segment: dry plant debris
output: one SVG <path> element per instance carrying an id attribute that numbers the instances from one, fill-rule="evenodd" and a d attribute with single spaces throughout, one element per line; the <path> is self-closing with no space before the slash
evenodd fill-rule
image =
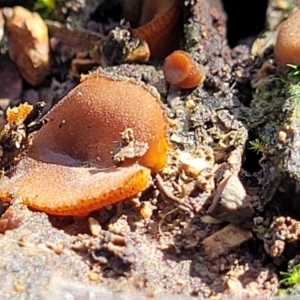
<path id="1" fill-rule="evenodd" d="M 4 127 L 0 133 L 0 168 L 1 172 L 8 171 L 12 169 L 21 159 L 25 151 L 29 146 L 31 142 L 30 135 L 33 132 L 41 128 L 46 121 L 47 120 L 40 121 L 38 120 L 44 107 L 44 103 L 40 102 L 34 107 L 26 103 L 20 105 L 20 106 L 12 108 L 8 108 L 7 113 L 7 119 L 8 123 Z M 2 182 L 5 179 L 1 178 Z"/>
<path id="2" fill-rule="evenodd" d="M 133 36 L 137 37 L 142 41 L 146 42 L 150 50 L 151 57 L 157 59 L 163 59 L 175 49 L 179 39 L 181 30 L 178 25 L 178 21 L 181 13 L 180 6 L 176 0 L 151 1 L 137 0 L 139 1 L 125 0 L 123 3 L 123 16 L 125 20 L 129 22 Z M 160 42 L 164 40 L 164 44 Z"/>

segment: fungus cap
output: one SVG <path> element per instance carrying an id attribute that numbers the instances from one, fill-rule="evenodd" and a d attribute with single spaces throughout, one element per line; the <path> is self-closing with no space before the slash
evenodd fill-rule
<path id="1" fill-rule="evenodd" d="M 114 78 L 101 75 L 91 75 L 76 87 L 55 106 L 45 117 L 49 120 L 39 131 L 33 134 L 31 147 L 12 173 L 9 180 L 3 180 L 0 184 L 0 199 L 8 201 L 17 196 L 21 197 L 25 204 L 35 209 L 58 215 L 85 215 L 91 211 L 135 195 L 148 187 L 151 181 L 151 171 L 155 172 L 162 168 L 166 162 L 169 145 L 167 138 L 167 120 L 158 93 L 148 88 L 143 84 L 127 78 Z M 111 155 L 121 138 L 120 134 L 127 128 L 131 128 L 137 141 L 147 143 L 148 149 L 144 155 L 130 160 L 119 167 L 115 166 Z"/>
<path id="2" fill-rule="evenodd" d="M 164 61 L 163 70 L 166 81 L 175 86 L 185 89 L 189 88 L 193 88 L 197 86 L 202 83 L 205 79 L 205 73 L 204 68 L 196 63 L 189 53 L 181 50 L 177 50 L 170 54 Z"/>
<path id="3" fill-rule="evenodd" d="M 281 26 L 278 34 L 276 43 L 274 49 L 274 55 L 276 60 L 279 65 L 284 66 L 287 64 L 291 64 L 300 65 L 300 30 L 299 32 L 300 24 L 300 9 L 297 9 L 289 16 L 287 20 L 283 22 Z"/>

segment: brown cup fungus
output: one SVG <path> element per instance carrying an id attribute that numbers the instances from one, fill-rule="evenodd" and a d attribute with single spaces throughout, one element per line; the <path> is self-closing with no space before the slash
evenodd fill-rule
<path id="1" fill-rule="evenodd" d="M 169 146 L 167 138 L 167 122 L 165 113 L 158 93 L 148 88 L 143 84 L 127 78 L 113 78 L 101 75 L 90 75 L 66 96 L 45 116 L 49 121 L 38 131 L 32 135 L 32 144 L 26 154 L 13 171 L 9 179 L 5 178 L 0 184 L 0 200 L 9 201 L 16 197 L 21 197 L 24 203 L 34 209 L 57 215 L 85 215 L 92 211 L 133 196 L 147 188 L 151 181 L 151 173 L 159 170 L 165 165 Z M 118 166 L 113 163 L 112 155 L 121 139 L 121 133 L 128 129 L 132 131 L 136 141 L 147 144 L 146 152 L 139 157 L 134 157 Z"/>
<path id="2" fill-rule="evenodd" d="M 283 22 L 280 28 L 274 50 L 274 55 L 277 62 L 280 66 L 284 66 L 287 64 L 291 64 L 300 65 L 300 30 L 299 32 L 300 24 L 300 9 L 297 9 L 289 16 L 287 20 Z"/>
<path id="3" fill-rule="evenodd" d="M 145 2 L 145 6 L 141 18 L 142 23 L 138 28 L 132 29 L 133 35 L 145 41 L 149 46 L 152 58 L 157 59 L 162 59 L 166 57 L 175 47 L 180 37 L 180 29 L 176 26 L 180 14 L 180 10 L 176 1 L 159 1 L 155 2 L 149 1 Z M 144 21 L 148 19 L 147 15 L 151 14 L 151 8 L 154 8 L 156 5 L 157 12 L 153 18 L 149 20 L 144 23 Z"/>

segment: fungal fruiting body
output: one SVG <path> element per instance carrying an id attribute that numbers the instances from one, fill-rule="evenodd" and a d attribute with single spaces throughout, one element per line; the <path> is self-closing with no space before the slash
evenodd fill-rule
<path id="1" fill-rule="evenodd" d="M 291 64 L 300 65 L 300 33 L 299 29 L 300 25 L 300 9 L 297 9 L 289 16 L 287 20 L 282 23 L 280 29 L 278 33 L 277 40 L 274 49 L 274 55 L 276 60 L 279 65 L 284 66 L 287 64 Z"/>
<path id="2" fill-rule="evenodd" d="M 0 200 L 9 201 L 15 197 L 21 197 L 26 205 L 32 208 L 56 215 L 85 215 L 94 210 L 133 196 L 147 188 L 151 181 L 151 172 L 159 170 L 165 165 L 169 146 L 166 136 L 167 126 L 166 116 L 157 92 L 151 90 L 143 84 L 127 78 L 114 78 L 102 75 L 90 75 L 75 88 L 50 111 L 45 117 L 49 121 L 40 130 L 32 135 L 32 144 L 24 157 L 12 172 L 9 179 L 2 180 L 0 184 Z M 140 157 L 134 158 L 119 167 L 115 166 L 111 154 L 117 146 L 122 132 L 128 128 L 132 130 L 137 141 L 147 143 L 148 147 L 146 153 Z"/>
<path id="3" fill-rule="evenodd" d="M 167 82 L 175 86 L 182 88 L 182 89 L 195 88 L 205 80 L 205 72 L 203 67 L 196 63 L 189 53 L 181 50 L 177 50 L 172 53 L 165 59 L 163 67 L 163 71 L 165 79 Z"/>
<path id="4" fill-rule="evenodd" d="M 146 41 L 149 46 L 151 52 L 151 56 L 156 59 L 162 59 L 168 54 L 178 38 L 179 32 L 175 26 L 178 20 L 180 14 L 180 10 L 175 0 L 165 11 L 159 13 L 150 21 L 137 28 L 132 30 L 133 35 L 138 37 L 143 40 Z"/>

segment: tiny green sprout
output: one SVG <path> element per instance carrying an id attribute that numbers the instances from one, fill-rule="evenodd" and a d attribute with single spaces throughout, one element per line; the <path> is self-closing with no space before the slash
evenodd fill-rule
<path id="1" fill-rule="evenodd" d="M 300 70 L 298 66 L 294 64 L 287 64 L 287 66 L 291 68 L 293 70 L 292 75 L 297 76 L 299 73 L 300 75 Z"/>
<path id="2" fill-rule="evenodd" d="M 265 141 L 260 141 L 259 139 L 255 139 L 255 140 L 249 142 L 250 146 L 249 149 L 252 150 L 258 154 L 259 153 L 263 153 L 267 151 L 267 145 Z"/>
<path id="3" fill-rule="evenodd" d="M 284 279 L 280 280 L 280 283 L 286 286 L 293 286 L 300 283 L 300 264 L 294 266 L 291 272 L 280 272 L 280 275 L 282 275 Z"/>

